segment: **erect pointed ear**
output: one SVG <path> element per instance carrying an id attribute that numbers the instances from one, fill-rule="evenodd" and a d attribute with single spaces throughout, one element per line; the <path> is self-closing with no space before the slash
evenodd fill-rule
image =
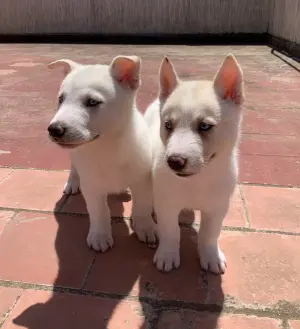
<path id="1" fill-rule="evenodd" d="M 116 56 L 113 60 L 110 65 L 112 75 L 121 85 L 126 86 L 133 90 L 139 89 L 140 83 L 141 60 L 138 56 Z"/>
<path id="2" fill-rule="evenodd" d="M 72 70 L 76 69 L 82 66 L 82 65 L 71 60 L 66 59 L 62 59 L 50 63 L 48 66 L 51 69 L 62 68 L 65 75 L 69 74 Z"/>
<path id="3" fill-rule="evenodd" d="M 238 104 L 242 104 L 244 100 L 243 74 L 237 61 L 233 55 L 229 54 L 224 61 L 220 67 L 214 79 L 214 88 L 221 98 L 226 99 L 231 99 L 234 103 Z"/>
<path id="4" fill-rule="evenodd" d="M 160 100 L 166 100 L 174 90 L 180 81 L 174 68 L 170 60 L 165 56 L 161 64 L 159 74 L 160 83 L 160 87 L 159 96 Z"/>

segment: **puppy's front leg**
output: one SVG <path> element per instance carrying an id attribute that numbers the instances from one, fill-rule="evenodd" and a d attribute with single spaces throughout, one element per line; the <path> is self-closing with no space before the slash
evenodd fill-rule
<path id="1" fill-rule="evenodd" d="M 143 177 L 136 183 L 130 186 L 133 201 L 132 210 L 132 225 L 134 230 L 137 235 L 139 240 L 143 242 L 153 243 L 156 241 L 155 224 L 152 218 L 153 206 L 153 199 L 152 182 L 151 173 Z"/>
<path id="2" fill-rule="evenodd" d="M 81 186 L 84 198 L 85 198 L 90 219 L 90 225 L 89 232 L 87 238 L 87 242 L 88 246 L 96 251 L 100 251 L 105 252 L 109 248 L 113 246 L 113 242 L 111 224 L 111 220 L 110 211 L 107 202 L 107 195 L 99 192 L 96 186 L 87 185 L 82 183 Z"/>
<path id="3" fill-rule="evenodd" d="M 71 161 L 71 167 L 69 175 L 68 180 L 64 187 L 63 193 L 67 195 L 71 194 L 75 194 L 79 193 L 80 189 L 80 181 L 78 173 L 75 167 Z"/>
<path id="4" fill-rule="evenodd" d="M 213 210 L 207 211 L 201 211 L 201 223 L 199 232 L 198 237 L 198 251 L 200 259 L 200 263 L 203 270 L 212 272 L 216 274 L 221 274 L 225 272 L 226 264 L 226 259 L 223 253 L 220 249 L 218 245 L 218 239 L 221 231 L 222 225 L 223 220 L 227 213 L 229 207 L 229 203 L 226 203 L 221 206 L 219 206 Z"/>
<path id="5" fill-rule="evenodd" d="M 154 209 L 156 214 L 158 230 L 159 244 L 158 248 L 155 254 L 153 261 L 156 266 L 158 270 L 168 272 L 174 268 L 178 268 L 180 264 L 180 229 L 178 219 L 179 214 L 181 209 L 176 207 L 177 203 L 171 201 L 173 200 L 171 196 L 170 191 L 164 191 L 158 188 L 154 190 Z"/>

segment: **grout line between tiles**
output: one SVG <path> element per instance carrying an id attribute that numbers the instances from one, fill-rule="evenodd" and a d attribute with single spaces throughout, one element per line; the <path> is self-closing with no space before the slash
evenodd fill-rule
<path id="1" fill-rule="evenodd" d="M 42 168 L 24 167 L 19 167 L 17 166 L 13 167 L 0 165 L 0 169 L 10 169 L 14 171 L 15 170 L 26 170 L 30 171 L 30 170 L 35 171 L 39 171 L 56 172 L 70 172 L 70 170 L 68 169 L 50 169 Z"/>
<path id="2" fill-rule="evenodd" d="M 237 186 L 239 187 L 239 192 L 242 202 L 245 215 L 246 219 L 246 226 L 247 228 L 251 228 L 251 223 L 249 214 L 245 198 L 242 187 L 241 185 Z"/>
<path id="3" fill-rule="evenodd" d="M 6 169 L 11 169 L 12 171 L 7 177 L 6 175 L 4 179 L 12 174 L 13 171 L 22 170 L 26 171 L 27 170 L 37 171 L 56 172 L 70 172 L 70 170 L 68 169 L 56 169 L 36 168 L 18 167 L 2 166 L 0 164 L 0 170 L 1 168 Z M 242 181 L 237 183 L 240 185 L 248 185 L 253 186 L 268 187 L 285 188 L 289 188 L 291 189 L 296 188 L 300 188 L 300 185 L 294 185 L 296 186 L 291 185 L 279 184 L 259 183 L 249 182 L 244 182 Z M 1 184 L 1 180 L 0 182 Z"/>
<path id="4" fill-rule="evenodd" d="M 13 304 L 8 310 L 5 314 L 5 316 L 2 322 L 0 322 L 0 329 L 2 328 L 8 318 L 10 314 L 13 310 L 21 297 L 23 293 L 23 290 L 19 296 L 17 296 L 17 297 Z"/>
<path id="5" fill-rule="evenodd" d="M 272 234 L 292 236 L 300 236 L 300 232 L 295 232 L 283 231 L 268 229 L 257 229 L 248 227 L 234 226 L 222 226 L 222 231 L 233 231 L 249 233 L 259 233 Z M 0 207 L 0 211 L 12 211 L 16 212 L 15 217 L 18 213 L 23 212 L 39 213 L 44 214 L 49 214 L 51 215 L 56 214 L 71 217 L 79 217 L 88 218 L 88 214 L 69 213 L 65 212 L 36 210 L 18 208 L 18 209 L 6 207 Z M 180 227 L 189 229 L 192 228 L 199 228 L 199 223 L 195 223 L 191 224 L 180 223 Z M 121 221 L 125 220 L 126 221 L 131 221 L 130 217 L 112 217 L 113 223 L 116 224 Z"/>
<path id="6" fill-rule="evenodd" d="M 81 285 L 80 290 L 83 290 L 86 284 L 88 278 L 93 266 L 94 265 L 96 260 L 96 256 L 94 255 L 92 260 L 88 268 L 85 276 L 83 280 Z"/>
<path id="7" fill-rule="evenodd" d="M 14 169 L 8 168 L 6 169 L 11 169 L 11 172 L 9 173 L 4 177 L 0 180 L 0 184 L 6 180 L 14 171 Z"/>
<path id="8" fill-rule="evenodd" d="M 292 189 L 296 189 L 300 188 L 300 184 L 299 186 L 297 185 L 293 186 L 289 185 L 271 184 L 264 183 L 260 183 L 242 182 L 237 183 L 240 185 L 251 186 L 263 187 L 270 188 L 283 188 Z"/>
<path id="9" fill-rule="evenodd" d="M 19 288 L 26 290 L 47 291 L 57 293 L 62 293 L 80 296 L 88 296 L 98 298 L 121 300 L 127 300 L 150 304 L 155 311 L 175 309 L 184 309 L 201 312 L 232 314 L 240 315 L 272 318 L 282 320 L 283 324 L 285 319 L 293 319 L 298 320 L 300 319 L 300 315 L 297 307 L 287 301 L 280 305 L 276 304 L 267 306 L 256 304 L 245 304 L 237 299 L 227 295 L 224 301 L 224 305 L 214 304 L 206 304 L 202 302 L 189 302 L 182 300 L 174 300 L 143 296 L 118 293 L 113 293 L 74 288 L 32 283 L 27 283 L 0 279 L 0 286 L 3 287 Z"/>
<path id="10" fill-rule="evenodd" d="M 288 319 L 283 319 L 280 324 L 280 327 L 283 329 L 291 329 L 291 327 L 290 327 Z"/>

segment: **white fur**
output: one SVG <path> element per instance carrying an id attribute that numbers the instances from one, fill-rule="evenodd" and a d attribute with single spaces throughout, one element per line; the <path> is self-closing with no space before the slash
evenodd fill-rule
<path id="1" fill-rule="evenodd" d="M 242 73 L 233 56 L 227 56 L 214 81 L 180 81 L 170 61 L 165 57 L 160 70 L 160 95 L 148 108 L 145 115 L 151 134 L 154 159 L 153 174 L 154 200 L 154 209 L 157 217 L 159 245 L 154 258 L 154 262 L 159 270 L 168 271 L 180 265 L 180 231 L 178 223 L 178 216 L 181 210 L 185 208 L 201 210 L 201 225 L 198 236 L 198 249 L 201 266 L 204 270 L 209 270 L 215 273 L 224 273 L 227 260 L 217 244 L 223 220 L 228 210 L 231 196 L 236 186 L 238 172 L 237 149 L 241 118 L 241 105 L 243 98 Z M 187 164 L 182 173 L 193 174 L 188 177 L 178 177 L 175 171 L 171 169 L 167 163 L 168 157 L 178 155 L 187 159 Z M 197 122 L 208 122 L 216 126 L 208 133 L 196 132 Z M 173 121 L 173 130 L 169 133 L 165 127 L 165 121 Z"/>
<path id="2" fill-rule="evenodd" d="M 113 245 L 110 214 L 107 202 L 107 195 L 126 191 L 128 186 L 131 190 L 133 201 L 132 217 L 133 227 L 139 239 L 145 242 L 155 242 L 155 227 L 152 218 L 152 211 L 153 207 L 151 177 L 152 155 L 147 126 L 144 119 L 135 106 L 135 98 L 140 79 L 140 60 L 136 57 L 123 57 L 119 56 L 113 60 L 110 66 L 100 65 L 92 65 L 84 66 L 68 60 L 61 60 L 50 64 L 50 67 L 63 66 L 66 76 L 61 85 L 59 95 L 63 97 L 62 102 L 56 114 L 51 122 L 52 125 L 60 125 L 66 128 L 65 134 L 59 138 L 50 138 L 61 146 L 70 149 L 70 155 L 72 164 L 69 178 L 63 191 L 68 194 L 79 192 L 79 185 L 85 199 L 90 218 L 90 227 L 87 239 L 87 244 L 95 250 L 104 252 Z M 91 108 L 86 103 L 89 98 L 103 102 Z"/>
<path id="3" fill-rule="evenodd" d="M 70 174 L 69 175 L 67 183 L 65 185 L 63 190 L 64 194 L 68 195 L 72 194 L 72 195 L 76 194 L 80 192 L 80 179 L 77 171 L 73 164 L 71 164 Z"/>

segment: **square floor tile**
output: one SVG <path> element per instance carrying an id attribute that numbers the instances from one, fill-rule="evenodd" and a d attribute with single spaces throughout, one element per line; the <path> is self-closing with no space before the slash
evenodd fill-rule
<path id="1" fill-rule="evenodd" d="M 69 328 L 76 329 L 97 329 L 101 328 L 114 329 L 146 329 L 150 325 L 150 321 L 152 317 L 151 308 L 148 304 L 125 300 L 97 298 L 99 297 L 84 296 L 60 293 L 56 293 L 52 294 L 46 291 L 39 291 L 27 290 L 21 297 L 8 318 L 5 322 L 3 329 L 18 329 L 22 328 L 39 329 Z"/>
<path id="2" fill-rule="evenodd" d="M 251 223 L 251 227 L 258 229 L 266 229 L 290 232 L 300 233 L 300 189 L 294 188 L 265 187 L 257 186 L 251 186 L 243 185 L 243 191 L 245 198 L 245 202 L 248 209 L 249 218 Z"/>
<path id="3" fill-rule="evenodd" d="M 68 172 L 61 172 L 33 170 L 16 170 L 0 184 L 0 207 L 16 208 L 23 209 L 35 210 L 52 211 L 60 206 L 62 196 L 63 188 L 68 176 Z"/>
<path id="4" fill-rule="evenodd" d="M 13 220 L 13 221 L 0 237 L 0 279 L 7 280 L 56 285 L 79 288 L 83 283 L 88 270 L 94 256 L 94 253 L 87 247 L 86 238 L 88 231 L 88 220 L 83 218 L 59 215 L 60 214 L 53 215 L 40 213 L 20 212 Z"/>

